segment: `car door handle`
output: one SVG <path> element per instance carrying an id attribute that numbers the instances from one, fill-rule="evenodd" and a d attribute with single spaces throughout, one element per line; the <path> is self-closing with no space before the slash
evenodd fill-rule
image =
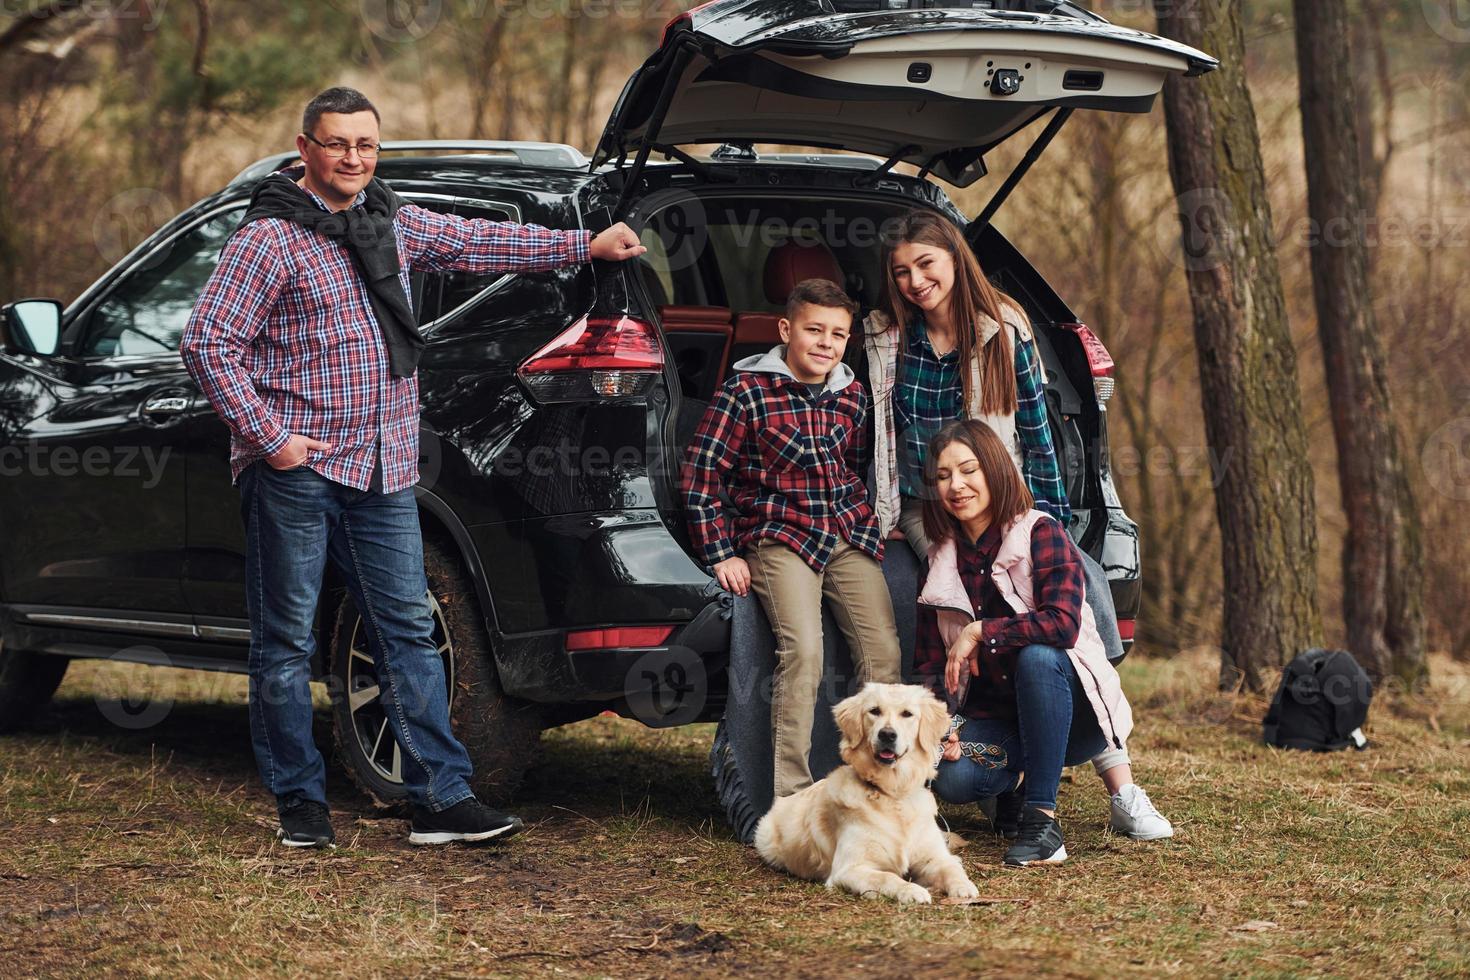
<path id="1" fill-rule="evenodd" d="M 179 414 L 186 411 L 190 403 L 190 398 L 179 396 L 152 397 L 145 402 L 142 411 L 147 414 Z"/>

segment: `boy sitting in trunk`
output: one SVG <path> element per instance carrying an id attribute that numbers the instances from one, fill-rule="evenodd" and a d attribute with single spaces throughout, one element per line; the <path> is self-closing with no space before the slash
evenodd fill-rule
<path id="1" fill-rule="evenodd" d="M 787 796 L 813 783 L 808 762 L 814 709 L 823 664 L 822 601 L 826 599 L 848 644 L 861 681 L 899 683 L 900 653 L 890 596 L 881 568 L 883 545 L 864 481 L 869 395 L 842 360 L 858 307 L 837 284 L 825 279 L 806 279 L 793 288 L 779 326 L 782 343 L 766 353 L 741 360 L 708 407 L 691 444 L 681 480 L 692 538 L 722 586 L 742 597 L 753 588 L 775 633 L 777 662 L 772 691 L 775 796 Z M 734 508 L 720 500 L 723 486 Z"/>

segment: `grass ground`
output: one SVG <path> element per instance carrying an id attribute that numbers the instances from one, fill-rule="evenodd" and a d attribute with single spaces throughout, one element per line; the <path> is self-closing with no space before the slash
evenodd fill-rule
<path id="1" fill-rule="evenodd" d="M 1131 745 L 1139 777 L 1178 829 L 1173 843 L 1138 844 L 1109 834 L 1101 784 L 1083 768 L 1063 789 L 1060 810 L 1073 860 L 1045 871 L 1003 871 L 1000 845 L 976 814 L 948 808 L 946 818 L 970 843 L 960 852 L 987 905 L 904 908 L 836 893 L 770 871 L 726 832 L 706 774 L 709 725 L 659 732 L 605 717 L 547 733 L 544 756 L 519 797 L 529 830 L 503 848 L 411 849 L 403 820 L 383 818 L 336 776 L 329 786 L 341 848 L 329 854 L 291 852 L 272 843 L 274 809 L 254 774 L 240 679 L 107 664 L 77 664 L 35 732 L 0 740 L 0 971 L 14 975 L 292 973 L 697 976 L 742 972 L 804 976 L 1033 972 L 1059 976 L 1174 975 L 1465 975 L 1470 972 L 1470 755 L 1470 672 L 1437 662 L 1437 686 L 1415 702 L 1375 703 L 1368 752 L 1322 756 L 1280 752 L 1258 744 L 1262 700 L 1213 694 L 1214 661 L 1205 654 L 1164 663 L 1131 658 L 1123 673 L 1141 723 Z M 163 721 L 139 730 L 112 722 L 140 687 L 175 700 Z"/>

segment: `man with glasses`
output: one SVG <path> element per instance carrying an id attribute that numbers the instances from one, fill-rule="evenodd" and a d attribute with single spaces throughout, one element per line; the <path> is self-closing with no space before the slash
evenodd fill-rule
<path id="1" fill-rule="evenodd" d="M 403 781 L 413 809 L 409 840 L 416 844 L 504 839 L 521 829 L 521 820 L 479 803 L 470 789 L 471 760 L 450 729 L 443 665 L 435 648 L 416 503 L 419 401 L 415 371 L 423 344 L 409 298 L 410 270 L 486 272 L 553 269 L 597 259 L 624 261 L 646 251 L 622 222 L 598 234 L 443 215 L 402 202 L 374 173 L 380 144 L 378 111 L 359 91 L 333 87 L 308 103 L 297 145 L 302 164 L 264 179 L 194 308 L 180 346 L 189 371 L 231 431 L 231 475 L 240 488 L 245 529 L 247 606 L 251 624 L 249 705 L 252 742 L 262 778 L 278 802 L 280 841 L 291 847 L 335 847 L 325 793 L 325 766 L 313 738 L 309 663 L 315 648 L 313 625 L 326 560 L 340 568 L 362 618 L 383 680 L 382 703 L 404 758 Z"/>

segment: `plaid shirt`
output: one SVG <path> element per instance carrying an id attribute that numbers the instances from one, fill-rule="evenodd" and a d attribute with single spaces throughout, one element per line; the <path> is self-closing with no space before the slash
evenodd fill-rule
<path id="1" fill-rule="evenodd" d="M 916 319 L 907 332 L 908 341 L 901 349 L 902 364 L 894 394 L 894 418 L 900 438 L 897 444 L 900 493 L 910 497 L 921 496 L 923 466 L 928 440 L 947 422 L 964 417 L 963 394 L 957 348 L 938 356 L 929 342 L 923 319 Z M 1042 380 L 1034 340 L 1021 340 L 1013 345 L 1017 386 L 1016 428 L 1022 451 L 1023 471 L 1038 508 L 1066 524 L 1070 519 L 1070 505 L 1060 476 L 1050 430 Z"/>
<path id="2" fill-rule="evenodd" d="M 346 246 L 286 219 L 260 219 L 240 228 L 225 245 L 219 262 L 194 307 L 180 344 L 186 367 L 231 431 L 231 471 L 235 482 L 247 466 L 282 449 L 293 433 L 328 442 L 330 452 L 309 451 L 306 465 L 333 481 L 361 490 L 370 489 L 376 464 L 381 460 L 383 493 L 410 488 L 418 479 L 418 379 L 389 376 L 385 346 L 364 286 Z M 590 236 L 584 231 L 556 231 L 537 226 L 448 216 L 406 203 L 396 213 L 395 224 L 403 289 L 409 294 L 411 271 L 517 272 L 556 268 L 588 261 Z M 360 192 L 353 206 L 361 206 L 367 196 Z M 311 193 L 314 202 L 327 211 L 324 201 Z"/>
<path id="3" fill-rule="evenodd" d="M 743 371 L 727 381 L 709 405 L 691 444 L 681 478 L 691 537 L 708 566 L 737 556 L 754 541 L 768 537 L 788 545 L 820 574 L 841 539 L 881 561 L 883 544 L 861 474 L 867 466 L 864 423 L 870 406 L 866 390 L 855 380 L 839 391 L 827 391 L 814 398 L 807 385 L 787 376 Z M 733 521 L 720 497 L 725 486 L 735 511 Z"/>
<path id="4" fill-rule="evenodd" d="M 902 346 L 893 403 L 899 440 L 897 445 L 899 485 L 902 494 L 911 497 L 920 496 L 923 477 L 923 464 L 928 441 L 946 422 L 963 417 L 963 389 L 958 367 L 959 354 L 957 347 L 941 356 L 934 351 L 922 321 L 916 321 L 907 333 L 907 342 Z"/>
<path id="5" fill-rule="evenodd" d="M 1001 543 L 1000 527 L 993 522 L 976 543 L 957 541 L 957 568 L 967 594 L 974 600 L 974 616 L 983 622 L 978 661 L 980 674 L 971 680 L 963 711 L 969 718 L 1016 718 L 1015 665 L 1020 649 L 1034 643 L 1068 650 L 1077 643 L 1084 598 L 1084 573 L 1080 556 L 1061 523 L 1042 517 L 1033 527 L 1031 545 L 1036 612 L 1017 616 L 992 581 L 994 562 Z M 917 609 L 914 669 L 917 674 L 943 676 L 948 652 L 940 634 L 936 608 L 920 603 Z"/>

